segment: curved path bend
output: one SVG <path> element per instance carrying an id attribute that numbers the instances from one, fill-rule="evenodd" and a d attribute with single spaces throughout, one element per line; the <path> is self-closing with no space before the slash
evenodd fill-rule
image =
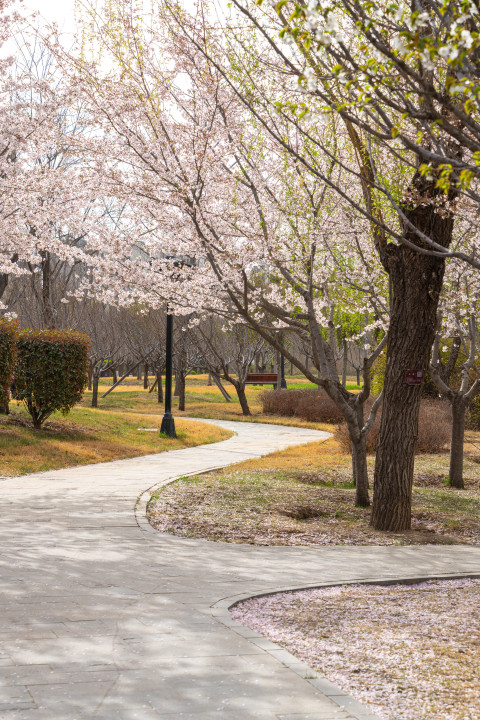
<path id="1" fill-rule="evenodd" d="M 480 574 L 480 547 L 252 547 L 177 538 L 157 533 L 143 520 L 144 490 L 178 477 L 326 437 L 326 433 L 290 427 L 214 421 L 237 433 L 232 439 L 216 444 L 144 457 L 0 480 L 0 718 L 7 720 L 335 720 L 374 718 L 360 705 L 277 646 L 231 620 L 226 608 L 237 598 L 288 587 L 400 578 Z"/>

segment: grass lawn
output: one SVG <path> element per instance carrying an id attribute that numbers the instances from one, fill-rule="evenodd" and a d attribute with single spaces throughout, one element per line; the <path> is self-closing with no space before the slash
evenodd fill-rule
<path id="1" fill-rule="evenodd" d="M 264 415 L 262 411 L 261 396 L 264 390 L 270 390 L 272 386 L 247 386 L 246 392 L 252 416 L 244 418 L 234 388 L 224 385 L 231 397 L 233 402 L 226 402 L 215 385 L 208 386 L 206 375 L 191 375 L 187 377 L 186 394 L 186 410 L 182 412 L 178 411 L 178 398 L 173 398 L 173 410 L 176 417 L 186 416 L 188 417 L 271 423 L 321 429 L 329 429 L 324 423 L 311 423 L 298 418 L 288 418 L 271 415 Z M 101 396 L 111 385 L 111 378 L 103 378 L 100 385 L 99 396 L 99 407 L 113 411 L 151 413 L 163 413 L 163 405 L 158 404 L 155 391 L 150 395 L 136 379 L 130 377 L 114 390 L 105 398 L 101 400 Z M 286 380 L 289 388 L 310 389 L 315 387 L 304 378 L 287 376 Z M 88 406 L 91 401 L 91 392 L 86 392 L 81 405 Z M 359 388 L 350 382 L 347 386 L 354 390 Z"/>
<path id="2" fill-rule="evenodd" d="M 158 403 L 156 393 L 149 393 L 137 379 L 129 378 L 102 400 L 101 395 L 111 386 L 112 380 L 104 377 L 100 383 L 98 409 L 91 408 L 91 392 L 86 392 L 81 403 L 65 417 L 58 413 L 54 414 L 40 431 L 33 429 L 28 415 L 21 404 L 12 401 L 10 416 L 0 416 L 0 475 L 19 475 L 31 472 L 112 460 L 219 441 L 229 437 L 230 433 L 210 425 L 184 420 L 182 416 L 201 418 L 244 420 L 236 395 L 232 392 L 232 403 L 227 403 L 216 386 L 207 386 L 207 375 L 187 377 L 187 403 L 185 413 L 178 412 L 178 399 L 174 397 L 174 409 L 178 438 L 174 440 L 160 437 L 158 432 L 165 407 Z M 318 429 L 329 428 L 324 424 L 262 415 L 261 399 L 262 387 L 249 387 L 247 391 L 253 414 L 251 421 L 314 427 Z M 288 378 L 289 383 L 299 387 L 313 387 L 303 378 Z M 142 428 L 156 429 L 150 432 Z"/>
<path id="3" fill-rule="evenodd" d="M 179 419 L 176 423 L 178 439 L 163 438 L 159 434 L 161 418 L 132 413 L 111 412 L 101 409 L 76 407 L 65 417 L 58 413 L 53 414 L 40 431 L 33 429 L 28 415 L 21 405 L 12 402 L 10 416 L 0 416 L 0 474 L 6 476 L 19 475 L 32 472 L 113 460 L 160 452 L 220 441 L 230 437 L 231 433 L 220 428 L 204 423 Z"/>
<path id="4" fill-rule="evenodd" d="M 480 543 L 480 466 L 478 462 L 478 433 L 469 433 L 468 456 L 465 463 L 466 490 L 460 491 L 446 486 L 449 458 L 448 453 L 436 455 L 418 455 L 416 459 L 412 530 L 404 533 L 387 533 L 376 531 L 369 527 L 369 510 L 354 507 L 354 490 L 351 480 L 351 458 L 342 454 L 335 439 L 292 448 L 202 476 L 182 479 L 161 489 L 153 496 L 149 506 L 149 521 L 159 530 L 187 537 L 203 537 L 212 540 L 241 543 L 290 545 L 347 544 Z M 370 457 L 369 463 L 372 472 L 374 458 Z"/>

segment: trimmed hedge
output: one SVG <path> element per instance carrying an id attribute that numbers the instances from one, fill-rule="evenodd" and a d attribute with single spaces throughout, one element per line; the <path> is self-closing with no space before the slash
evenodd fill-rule
<path id="1" fill-rule="evenodd" d="M 65 414 L 80 401 L 88 380 L 87 368 L 89 344 L 90 340 L 86 335 L 71 331 L 45 330 L 30 330 L 19 333 L 17 344 L 17 362 L 15 368 L 15 378 L 12 388 L 12 394 L 15 399 L 23 401 L 32 418 L 34 427 L 39 428 L 52 413 L 58 410 Z"/>
<path id="2" fill-rule="evenodd" d="M 8 413 L 8 405 L 10 397 L 10 389 L 13 379 L 15 363 L 17 353 L 16 342 L 18 334 L 18 322 L 15 320 L 11 320 L 1 317 L 0 320 L 0 413 Z"/>

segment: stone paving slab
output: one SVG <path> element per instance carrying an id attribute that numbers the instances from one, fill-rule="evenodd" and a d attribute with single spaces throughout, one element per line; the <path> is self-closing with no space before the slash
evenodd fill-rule
<path id="1" fill-rule="evenodd" d="M 277 590 L 334 583 L 480 574 L 480 549 L 472 547 L 254 547 L 179 538 L 154 532 L 143 517 L 148 489 L 180 477 L 295 445 L 324 439 L 328 434 L 301 428 L 214 421 L 237 434 L 219 444 L 118 461 L 0 480 L 0 717 L 9 720 L 311 720 L 372 720 L 376 716 L 281 648 L 232 620 L 227 608 L 241 598 Z"/>

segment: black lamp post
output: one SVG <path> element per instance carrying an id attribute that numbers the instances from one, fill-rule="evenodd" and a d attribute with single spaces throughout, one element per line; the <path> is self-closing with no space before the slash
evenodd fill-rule
<path id="1" fill-rule="evenodd" d="M 169 312 L 167 306 L 166 331 L 166 362 L 165 385 L 165 409 L 160 432 L 171 438 L 176 438 L 175 424 L 171 410 L 172 392 L 172 350 L 173 328 L 173 315 Z"/>

